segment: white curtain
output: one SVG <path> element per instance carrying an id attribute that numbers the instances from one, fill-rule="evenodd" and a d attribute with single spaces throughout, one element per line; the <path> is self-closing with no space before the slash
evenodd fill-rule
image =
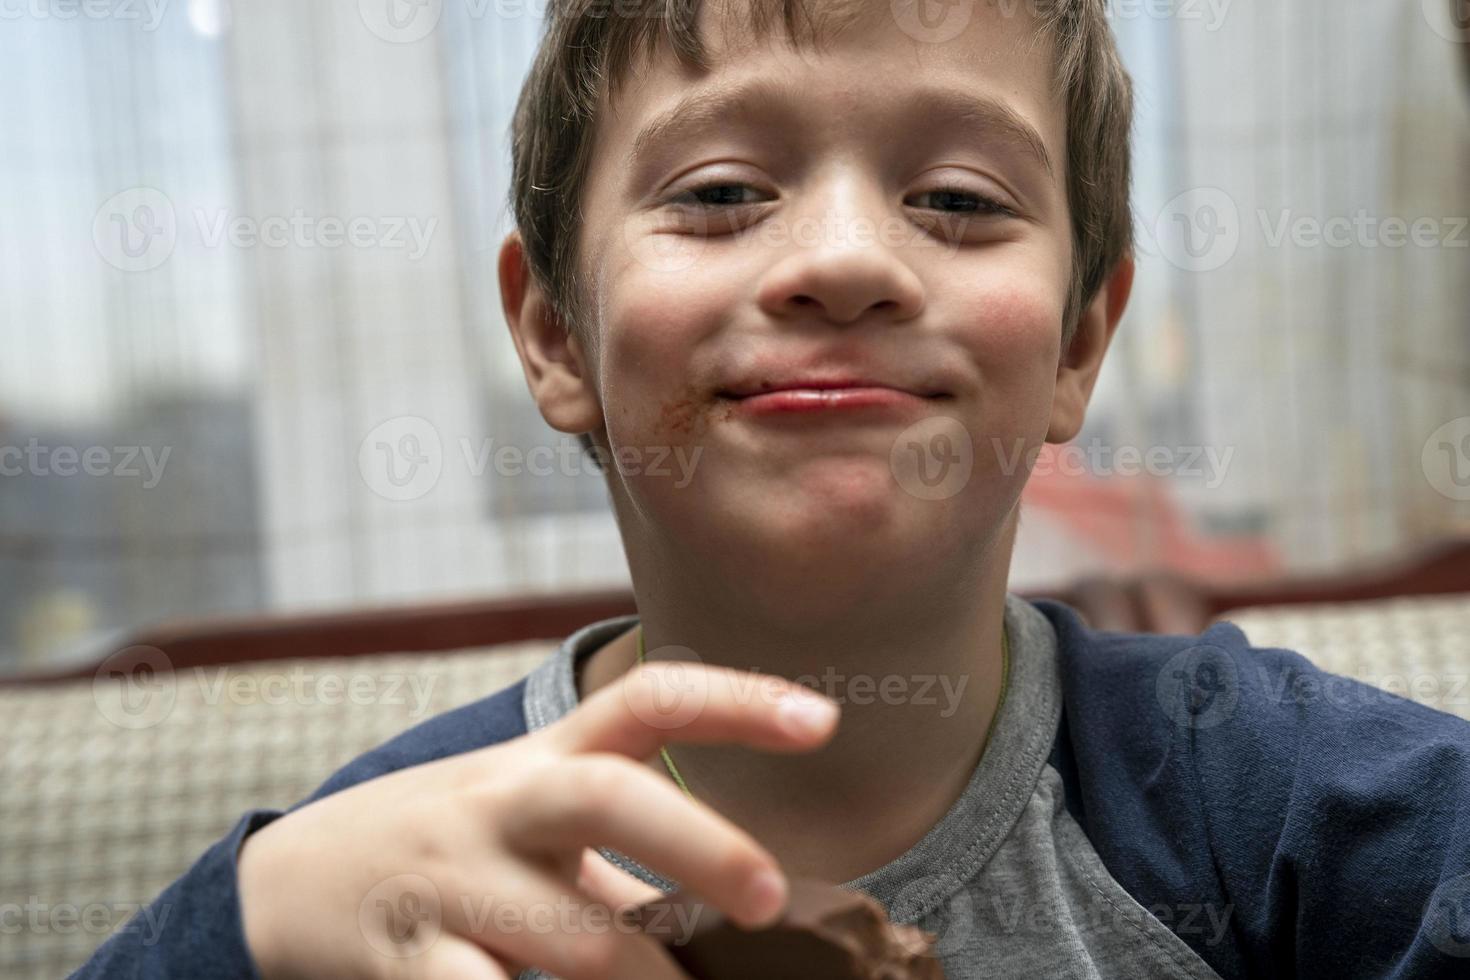
<path id="1" fill-rule="evenodd" d="M 123 630 L 170 615 L 365 604 L 626 582 L 627 573 L 601 482 L 535 414 L 501 321 L 494 255 L 505 230 L 509 116 L 539 33 L 538 4 L 378 0 L 192 0 L 127 6 L 136 16 L 62 16 L 76 5 L 30 4 L 0 25 L 0 208 L 0 449 L 36 447 L 20 475 L 0 477 L 0 667 L 94 655 Z M 1454 219 L 1470 212 L 1470 134 L 1461 47 L 1429 13 L 1434 0 L 1256 3 L 1215 0 L 1154 17 L 1158 4 L 1115 4 L 1114 23 L 1140 90 L 1135 201 L 1142 253 L 1134 299 L 1073 455 L 1032 479 L 1013 579 L 1018 588 L 1161 563 L 1216 577 L 1314 569 L 1382 556 L 1467 527 L 1470 437 L 1454 425 L 1470 414 L 1470 255 Z M 1362 212 L 1380 228 L 1341 247 L 1310 244 L 1310 230 Z M 1385 247 L 1382 222 L 1431 219 L 1437 242 Z M 101 476 L 67 470 L 65 450 L 106 450 Z M 1157 476 L 1127 462 L 1163 450 Z M 145 451 L 162 467 L 150 486 Z"/>
<path id="2" fill-rule="evenodd" d="M 7 4 L 0 35 L 0 275 L 0 668 L 88 653 L 126 625 L 201 609 L 258 608 L 263 598 L 252 425 L 253 323 L 247 314 L 245 269 L 236 254 L 202 248 L 195 237 L 177 234 L 173 202 L 210 209 L 233 199 L 238 174 L 228 110 L 231 95 L 208 5 L 195 3 L 165 12 L 140 4 L 98 13 L 98 5 Z"/>
<path id="3" fill-rule="evenodd" d="M 626 572 L 597 474 L 518 467 L 498 452 L 566 442 L 541 422 L 526 392 L 499 310 L 494 257 L 505 230 L 509 160 L 506 127 L 540 27 L 536 18 L 499 18 L 468 5 L 330 4 L 267 0 L 239 8 L 231 37 L 242 206 L 251 214 L 311 213 L 365 221 L 385 239 L 366 248 L 251 250 L 260 358 L 257 376 L 265 556 L 271 603 L 279 609 L 625 582 Z M 402 248 L 385 242 L 401 226 Z"/>
<path id="4" fill-rule="evenodd" d="M 1372 562 L 1470 528 L 1470 488 L 1451 479 L 1454 466 L 1470 481 L 1470 373 L 1470 94 L 1450 16 L 1455 0 L 1372 1 L 1293 0 L 1285 3 L 1174 4 L 1174 17 L 1124 16 L 1149 5 L 1118 5 L 1114 22 L 1139 89 L 1135 202 L 1140 253 L 1134 300 L 1119 333 L 1086 429 L 1073 446 L 1089 473 L 1059 464 L 1033 481 L 1017 573 L 1034 581 L 1068 572 L 1163 566 L 1214 578 L 1249 578 Z M 1137 464 L 1152 449 L 1158 466 Z"/>

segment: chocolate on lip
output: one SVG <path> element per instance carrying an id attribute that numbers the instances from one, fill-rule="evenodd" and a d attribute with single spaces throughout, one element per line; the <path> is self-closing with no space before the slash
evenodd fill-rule
<path id="1" fill-rule="evenodd" d="M 680 967 L 695 980 L 945 980 L 940 963 L 931 950 L 933 936 L 914 926 L 890 923 L 881 904 L 866 894 L 812 879 L 790 878 L 788 904 L 782 918 L 766 929 L 746 930 L 727 919 L 719 910 L 683 889 L 630 910 L 627 920 L 663 941 Z"/>

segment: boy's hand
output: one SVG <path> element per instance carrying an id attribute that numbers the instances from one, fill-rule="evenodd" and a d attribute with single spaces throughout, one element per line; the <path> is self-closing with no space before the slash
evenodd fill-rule
<path id="1" fill-rule="evenodd" d="M 740 829 L 642 764 L 666 742 L 736 742 L 771 751 L 811 751 L 834 732 L 838 706 L 808 689 L 778 678 L 683 662 L 644 665 L 599 690 L 563 719 L 540 731 L 501 744 L 390 773 L 330 795 L 281 817 L 247 838 L 238 859 L 239 894 L 246 938 L 262 977 L 443 977 L 505 980 L 531 965 L 569 980 L 685 980 L 659 940 L 615 927 L 615 907 L 658 895 L 588 849 L 602 845 L 620 851 L 695 890 L 732 918 L 748 926 L 770 925 L 786 903 L 785 879 L 772 855 Z"/>

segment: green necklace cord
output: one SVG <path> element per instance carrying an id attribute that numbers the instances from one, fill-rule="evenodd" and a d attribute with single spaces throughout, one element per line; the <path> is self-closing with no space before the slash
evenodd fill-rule
<path id="1" fill-rule="evenodd" d="M 694 797 L 673 762 L 666 746 L 660 746 L 660 753 L 666 768 L 670 775 L 683 792 L 692 800 Z M 638 630 L 638 644 L 637 655 L 639 664 L 644 664 L 646 655 L 643 630 L 640 623 Z"/>
<path id="2" fill-rule="evenodd" d="M 1001 692 L 996 709 L 986 733 L 985 744 L 988 746 L 1005 699 L 1008 686 L 1010 659 L 1008 633 L 1003 624 L 1002 638 L 1003 666 Z M 674 764 L 666 746 L 660 746 L 660 754 L 666 768 L 673 780 L 690 799 L 695 798 Z M 643 628 L 640 623 L 638 630 L 637 647 L 637 662 L 643 665 L 646 661 L 646 655 Z"/>

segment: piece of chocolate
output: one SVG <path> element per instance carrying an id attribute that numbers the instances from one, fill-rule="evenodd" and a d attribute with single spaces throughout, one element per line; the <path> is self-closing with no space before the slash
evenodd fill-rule
<path id="1" fill-rule="evenodd" d="M 769 928 L 747 931 L 725 917 L 718 909 L 683 889 L 633 909 L 626 919 L 664 942 L 677 962 L 695 980 L 945 980 L 940 964 L 930 949 L 935 937 L 915 926 L 890 923 L 882 905 L 864 893 L 810 879 L 790 879 L 789 900 L 782 918 Z"/>

